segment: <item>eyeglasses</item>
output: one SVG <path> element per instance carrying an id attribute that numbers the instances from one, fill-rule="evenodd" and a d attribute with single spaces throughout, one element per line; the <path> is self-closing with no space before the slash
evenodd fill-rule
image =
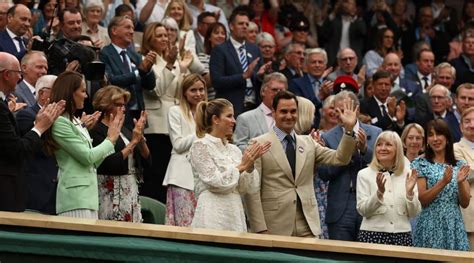
<path id="1" fill-rule="evenodd" d="M 438 101 L 442 100 L 446 98 L 446 96 L 430 96 L 430 99 L 433 101 Z"/>
<path id="2" fill-rule="evenodd" d="M 355 60 L 356 57 L 344 57 L 339 59 L 342 61 L 346 61 L 346 60 L 350 61 Z"/>
<path id="3" fill-rule="evenodd" d="M 116 107 L 123 107 L 126 105 L 123 103 L 114 103 L 112 104 Z"/>
<path id="4" fill-rule="evenodd" d="M 265 49 L 271 49 L 275 47 L 274 45 L 260 45 L 260 48 Z"/>

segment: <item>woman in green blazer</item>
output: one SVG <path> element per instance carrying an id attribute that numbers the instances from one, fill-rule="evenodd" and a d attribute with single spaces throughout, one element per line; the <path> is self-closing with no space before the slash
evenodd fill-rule
<path id="1" fill-rule="evenodd" d="M 56 203 L 56 211 L 58 215 L 74 217 L 98 219 L 98 191 L 96 167 L 108 156 L 114 153 L 114 146 L 120 133 L 123 122 L 123 113 L 113 117 L 112 125 L 108 128 L 107 138 L 98 146 L 92 148 L 92 141 L 87 129 L 81 120 L 74 116 L 75 111 L 84 107 L 84 101 L 87 96 L 83 76 L 77 72 L 67 71 L 59 75 L 52 88 L 50 98 L 51 103 L 65 99 L 66 105 L 64 113 L 54 123 L 51 129 L 47 132 L 46 146 L 50 153 L 54 153 L 59 167 Z"/>

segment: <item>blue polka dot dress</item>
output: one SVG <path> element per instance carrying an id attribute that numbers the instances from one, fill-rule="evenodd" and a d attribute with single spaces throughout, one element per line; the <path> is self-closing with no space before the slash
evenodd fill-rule
<path id="1" fill-rule="evenodd" d="M 418 247 L 468 251 L 470 248 L 461 213 L 458 200 L 458 193 L 457 174 L 460 168 L 466 162 L 462 161 L 458 161 L 455 167 L 453 167 L 453 174 L 451 182 L 447 185 L 429 205 L 423 209 L 417 220 L 414 235 L 414 245 Z M 411 166 L 417 170 L 419 177 L 426 177 L 427 190 L 431 188 L 439 181 L 443 178 L 445 169 L 448 165 L 439 163 L 432 163 L 424 158 L 417 158 L 412 162 Z"/>

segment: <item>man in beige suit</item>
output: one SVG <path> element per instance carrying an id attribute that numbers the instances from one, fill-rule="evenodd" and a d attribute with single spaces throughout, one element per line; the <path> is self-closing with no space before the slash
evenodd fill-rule
<path id="1" fill-rule="evenodd" d="M 454 152 L 456 159 L 461 160 L 465 160 L 469 165 L 471 170 L 469 175 L 467 179 L 471 186 L 471 192 L 470 204 L 466 209 L 462 209 L 463 218 L 465 226 L 468 236 L 470 242 L 471 250 L 474 251 L 474 202 L 473 198 L 474 194 L 474 128 L 474 106 L 464 110 L 461 117 L 461 121 L 460 128 L 462 132 L 463 136 L 459 142 L 454 144 Z"/>
<path id="2" fill-rule="evenodd" d="M 337 110 L 346 131 L 337 150 L 334 150 L 318 145 L 311 136 L 296 135 L 294 129 L 298 116 L 298 107 L 296 97 L 289 91 L 280 91 L 275 97 L 273 103 L 273 116 L 275 120 L 275 127 L 267 133 L 254 139 L 258 142 L 271 141 L 271 149 L 254 163 L 261 177 L 261 186 L 260 191 L 254 194 L 246 194 L 245 199 L 250 227 L 253 232 L 274 234 L 290 236 L 319 236 L 321 231 L 317 204 L 313 184 L 315 162 L 330 165 L 344 165 L 349 163 L 356 144 L 353 128 L 356 122 L 356 108 L 354 109 L 352 101 L 346 101 L 343 110 Z"/>

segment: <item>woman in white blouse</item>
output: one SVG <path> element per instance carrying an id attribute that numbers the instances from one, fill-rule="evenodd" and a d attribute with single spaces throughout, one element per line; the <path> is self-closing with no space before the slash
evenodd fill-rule
<path id="1" fill-rule="evenodd" d="M 417 177 L 416 173 L 411 172 L 409 168 L 409 162 L 404 156 L 402 144 L 401 140 L 397 133 L 390 131 L 385 131 L 380 134 L 375 143 L 374 157 L 368 167 L 359 171 L 357 179 L 357 209 L 363 218 L 358 237 L 358 241 L 363 242 L 397 245 L 412 246 L 412 239 L 410 219 L 416 216 L 421 210 L 421 205 L 418 199 L 418 194 L 416 186 Z"/>
<path id="2" fill-rule="evenodd" d="M 201 76 L 196 74 L 187 75 L 183 80 L 182 87 L 180 94 L 180 104 L 170 107 L 168 114 L 168 124 L 169 134 L 173 148 L 164 180 L 162 185 L 167 187 L 166 210 L 165 224 L 177 226 L 189 226 L 192 221 L 196 204 L 196 200 L 194 194 L 194 180 L 191 166 L 186 156 L 193 142 L 196 138 L 196 127 L 194 117 L 198 103 L 207 99 L 205 81 Z"/>
<path id="3" fill-rule="evenodd" d="M 162 184 L 171 155 L 172 147 L 168 132 L 168 123 L 167 118 L 170 107 L 179 104 L 179 100 L 178 91 L 184 76 L 188 71 L 193 59 L 189 52 L 180 59 L 178 49 L 174 44 L 170 43 L 168 32 L 165 26 L 160 23 L 150 23 L 145 30 L 141 48 L 142 54 L 146 54 L 150 51 L 155 51 L 158 55 L 152 69 L 156 77 L 156 87 L 152 90 L 143 90 L 145 108 L 148 113 L 148 126 L 144 131 L 150 150 L 152 157 L 152 166 L 144 171 L 144 179 L 145 183 L 142 189 L 142 194 L 155 198 L 166 204 L 166 188 L 162 187 Z"/>
<path id="4" fill-rule="evenodd" d="M 193 17 L 187 6 L 186 2 L 183 0 L 171 0 L 168 5 L 165 11 L 164 18 L 168 17 L 173 18 L 176 22 L 179 28 L 178 33 L 179 31 L 179 38 L 185 39 L 184 46 L 186 50 L 190 50 L 191 52 L 195 53 L 196 47 L 195 48 L 196 42 L 195 37 L 192 28 L 192 21 Z"/>
<path id="5" fill-rule="evenodd" d="M 194 173 L 195 183 L 195 194 L 198 200 L 194 218 L 192 222 L 193 227 L 244 232 L 247 231 L 245 215 L 240 194 L 256 192 L 260 187 L 260 178 L 254 166 L 254 161 L 270 149 L 270 143 L 261 144 L 255 143 L 249 146 L 242 154 L 238 147 L 227 142 L 227 138 L 231 137 L 235 123 L 233 107 L 231 103 L 224 99 L 216 99 L 209 102 L 199 102 L 196 112 L 196 129 L 198 138 L 192 145 L 189 153 L 190 162 Z"/>

